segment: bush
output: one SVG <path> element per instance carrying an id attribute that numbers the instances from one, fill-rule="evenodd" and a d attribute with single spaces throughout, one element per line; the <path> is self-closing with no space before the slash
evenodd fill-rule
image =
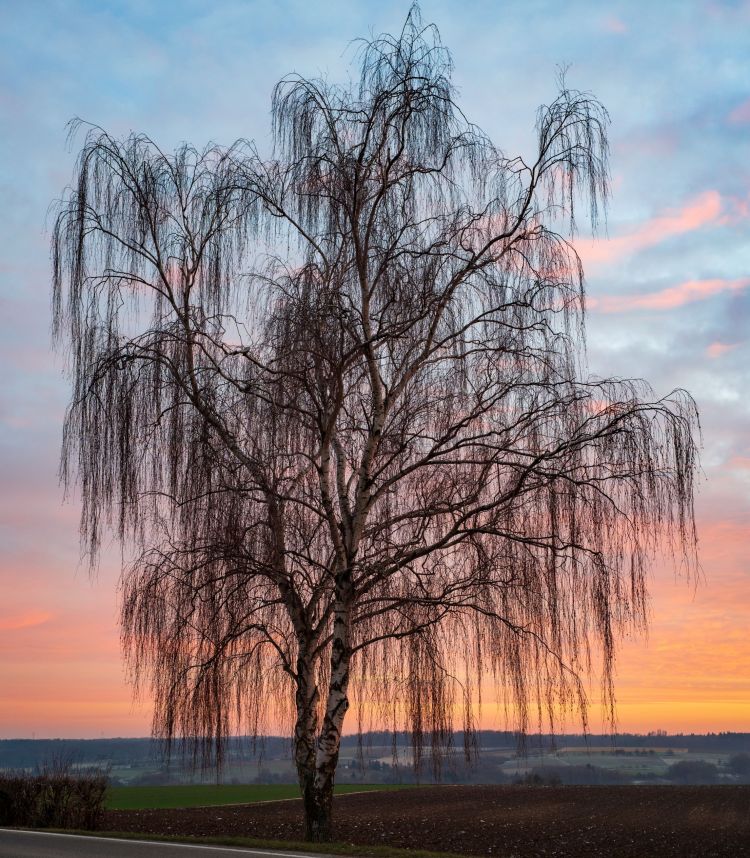
<path id="1" fill-rule="evenodd" d="M 707 761 L 699 760 L 691 761 L 687 760 L 678 762 L 669 766 L 665 775 L 667 779 L 680 783 L 687 784 L 709 784 L 716 782 L 718 771 L 717 766 Z"/>
<path id="2" fill-rule="evenodd" d="M 570 765 L 566 767 L 560 767 L 558 771 L 563 785 L 613 785 L 631 783 L 633 776 L 616 769 L 611 769 L 589 764 L 582 765 Z"/>
<path id="3" fill-rule="evenodd" d="M 54 827 L 59 828 L 76 828 L 92 830 L 99 826 L 105 806 L 107 786 L 107 775 L 101 771 L 73 773 L 68 769 L 31 774 L 21 772 L 0 774 L 0 824 L 34 828 Z"/>
<path id="4" fill-rule="evenodd" d="M 728 762 L 730 770 L 735 774 L 744 777 L 750 776 L 750 754 L 744 752 L 740 752 L 731 756 Z"/>
<path id="5" fill-rule="evenodd" d="M 0 782 L 0 826 L 11 824 L 13 803 L 11 795 Z"/>
<path id="6" fill-rule="evenodd" d="M 553 765 L 536 767 L 524 777 L 515 779 L 514 784 L 555 786 L 562 785 L 592 785 L 629 783 L 632 779 L 627 775 L 615 770 L 606 769 L 588 764 L 584 765 L 555 766 Z"/>
<path id="7" fill-rule="evenodd" d="M 520 776 L 513 780 L 514 785 L 535 786 L 559 786 L 562 782 L 559 773 L 558 768 L 542 768 L 540 767 L 533 770 L 522 777 Z"/>

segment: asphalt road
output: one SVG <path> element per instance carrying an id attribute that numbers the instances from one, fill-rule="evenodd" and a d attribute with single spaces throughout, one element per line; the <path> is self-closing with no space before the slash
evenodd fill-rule
<path id="1" fill-rule="evenodd" d="M 231 858 L 231 854 L 259 858 L 316 858 L 310 853 L 285 852 L 277 851 L 205 845 L 182 844 L 141 840 L 127 840 L 114 838 L 92 837 L 31 831 L 0 829 L 0 858 L 147 858 Z"/>

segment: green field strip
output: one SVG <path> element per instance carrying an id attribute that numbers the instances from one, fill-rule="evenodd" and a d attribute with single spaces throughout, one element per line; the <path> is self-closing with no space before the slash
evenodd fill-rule
<path id="1" fill-rule="evenodd" d="M 136 786 L 113 787 L 108 791 L 107 808 L 113 810 L 133 810 L 199 807 L 254 803 L 268 801 L 295 799 L 300 797 L 299 788 L 295 785 L 280 784 L 266 785 L 215 785 Z M 399 785 L 365 784 L 348 784 L 334 787 L 337 795 L 380 790 L 399 789 Z"/>

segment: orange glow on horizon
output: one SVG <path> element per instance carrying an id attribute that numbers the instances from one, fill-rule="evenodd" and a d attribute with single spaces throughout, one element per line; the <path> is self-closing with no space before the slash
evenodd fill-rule
<path id="1" fill-rule="evenodd" d="M 662 728 L 669 732 L 750 731 L 750 649 L 747 644 L 746 623 L 750 608 L 744 559 L 750 539 L 750 525 L 720 521 L 706 524 L 700 530 L 705 581 L 695 585 L 667 574 L 653 575 L 650 639 L 633 639 L 622 643 L 617 661 L 617 725 L 619 732 L 644 732 Z M 66 572 L 60 571 L 53 584 L 71 595 L 69 602 L 36 588 L 37 606 L 10 603 L 0 628 L 0 685 L 4 692 L 0 701 L 0 737 L 147 736 L 151 725 L 149 701 L 133 702 L 121 660 L 112 581 L 99 585 L 65 580 Z M 478 725 L 484 729 L 512 729 L 488 693 Z M 598 701 L 596 680 L 590 685 L 590 732 L 606 732 L 609 728 Z M 569 719 L 558 724 L 558 730 L 580 732 L 580 722 Z M 356 730 L 355 712 L 348 717 L 347 732 Z"/>

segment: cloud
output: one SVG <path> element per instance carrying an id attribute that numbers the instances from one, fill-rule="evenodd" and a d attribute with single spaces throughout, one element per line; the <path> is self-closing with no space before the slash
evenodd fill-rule
<path id="1" fill-rule="evenodd" d="M 728 196 L 723 199 L 725 206 L 725 210 L 720 219 L 721 225 L 733 225 L 742 223 L 750 217 L 750 195 L 744 197 L 736 196 Z"/>
<path id="2" fill-rule="evenodd" d="M 739 292 L 750 286 L 750 278 L 725 279 L 714 278 L 701 280 L 689 280 L 672 287 L 651 293 L 628 295 L 614 295 L 588 299 L 588 304 L 591 308 L 603 313 L 616 313 L 637 310 L 669 310 L 702 300 L 723 292 Z M 716 354 L 709 355 L 715 357 L 722 352 L 720 348 Z M 718 347 L 723 344 L 714 344 Z M 727 346 L 724 351 L 731 347 Z"/>
<path id="3" fill-rule="evenodd" d="M 52 614 L 46 612 L 33 611 L 22 614 L 3 618 L 0 618 L 0 630 L 5 631 L 15 630 L 42 625 L 52 618 Z"/>
<path id="4" fill-rule="evenodd" d="M 629 28 L 620 18 L 614 15 L 610 15 L 603 21 L 602 25 L 604 30 L 610 33 L 621 35 L 627 33 Z"/>
<path id="5" fill-rule="evenodd" d="M 718 222 L 722 212 L 722 197 L 716 190 L 708 190 L 694 198 L 677 211 L 669 211 L 645 222 L 627 234 L 576 246 L 585 265 L 610 263 L 644 248 L 658 244 L 671 237 L 696 230 L 708 224 Z"/>
<path id="6" fill-rule="evenodd" d="M 746 124 L 750 123 L 750 98 L 735 107 L 728 115 L 728 121 L 732 124 Z"/>
<path id="7" fill-rule="evenodd" d="M 737 343 L 731 344 L 720 342 L 714 342 L 709 345 L 706 350 L 707 355 L 711 358 L 717 358 L 730 351 L 736 348 L 738 344 Z"/>

